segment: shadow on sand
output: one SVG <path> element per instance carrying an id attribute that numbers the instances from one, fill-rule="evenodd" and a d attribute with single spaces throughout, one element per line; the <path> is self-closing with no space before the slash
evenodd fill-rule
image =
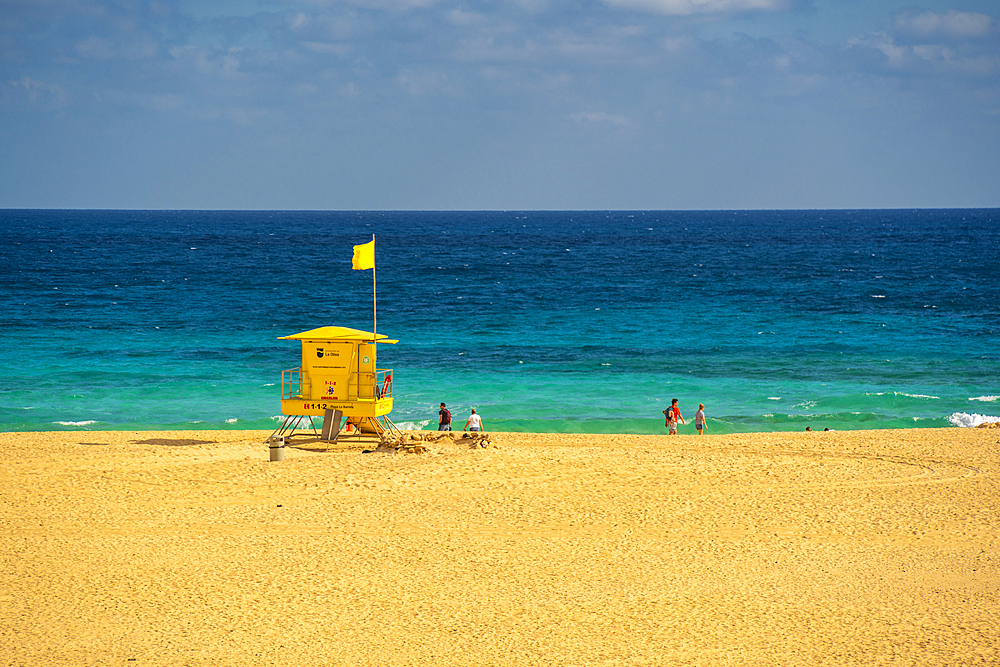
<path id="1" fill-rule="evenodd" d="M 134 444 L 140 444 L 162 446 L 186 446 L 204 444 L 215 444 L 216 441 L 189 439 L 152 438 L 144 440 L 129 441 Z"/>

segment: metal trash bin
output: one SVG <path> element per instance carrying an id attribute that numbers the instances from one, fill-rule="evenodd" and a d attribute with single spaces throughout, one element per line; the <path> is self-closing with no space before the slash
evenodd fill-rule
<path id="1" fill-rule="evenodd" d="M 269 440 L 270 462 L 283 461 L 285 457 L 286 436 L 271 436 Z"/>

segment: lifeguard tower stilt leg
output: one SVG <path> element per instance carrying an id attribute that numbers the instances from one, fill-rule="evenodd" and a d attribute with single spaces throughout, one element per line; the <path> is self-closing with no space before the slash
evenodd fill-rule
<path id="1" fill-rule="evenodd" d="M 283 435 L 289 438 L 293 436 L 310 436 L 320 438 L 320 433 L 316 428 L 315 424 L 312 417 L 307 415 L 288 415 L 277 429 L 273 432 L 269 438 L 278 435 Z M 302 426 L 302 422 L 308 418 L 312 433 L 298 433 L 297 430 Z"/>

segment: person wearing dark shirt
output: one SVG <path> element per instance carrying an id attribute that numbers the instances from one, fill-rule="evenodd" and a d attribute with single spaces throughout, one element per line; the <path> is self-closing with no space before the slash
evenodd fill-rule
<path id="1" fill-rule="evenodd" d="M 440 405 L 439 416 L 439 424 L 438 431 L 451 431 L 451 421 L 452 419 L 450 411 L 446 409 L 446 405 L 442 402 Z"/>

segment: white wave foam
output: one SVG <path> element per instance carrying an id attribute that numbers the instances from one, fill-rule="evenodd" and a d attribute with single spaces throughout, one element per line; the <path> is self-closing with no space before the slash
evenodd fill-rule
<path id="1" fill-rule="evenodd" d="M 967 399 L 972 401 L 995 402 L 1000 399 L 1000 396 L 990 395 L 981 396 Z"/>
<path id="2" fill-rule="evenodd" d="M 773 396 L 771 397 L 767 397 L 767 400 L 781 400 L 781 397 Z"/>
<path id="3" fill-rule="evenodd" d="M 231 418 L 225 420 L 225 423 L 236 423 L 238 420 L 238 418 Z"/>
<path id="4" fill-rule="evenodd" d="M 948 417 L 949 422 L 958 427 L 976 427 L 980 424 L 985 423 L 995 423 L 1000 422 L 1000 417 L 994 416 L 956 412 Z"/>
<path id="5" fill-rule="evenodd" d="M 96 420 L 87 420 L 85 421 L 80 421 L 76 422 L 70 421 L 56 421 L 52 423 L 69 426 L 82 426 L 97 423 Z"/>
<path id="6" fill-rule="evenodd" d="M 430 424 L 430 420 L 425 420 L 418 422 L 401 422 L 396 425 L 399 429 L 404 431 L 409 430 L 424 430 L 424 428 Z"/>
<path id="7" fill-rule="evenodd" d="M 931 395 L 910 394 L 903 392 L 877 392 L 873 393 L 869 392 L 869 393 L 864 394 L 868 396 L 879 396 L 888 395 L 901 396 L 913 398 L 919 398 L 940 400 L 940 397 Z"/>

